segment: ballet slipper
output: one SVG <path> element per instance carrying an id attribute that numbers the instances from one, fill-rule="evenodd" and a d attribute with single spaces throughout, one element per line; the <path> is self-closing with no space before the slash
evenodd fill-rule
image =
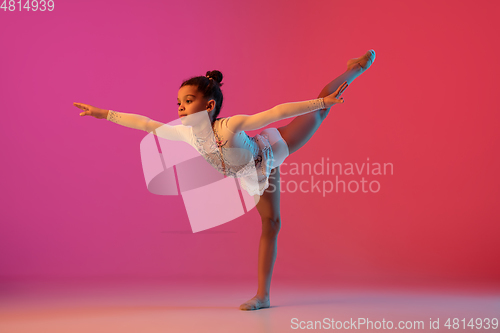
<path id="1" fill-rule="evenodd" d="M 376 57 L 375 51 L 373 50 L 369 50 L 362 56 L 358 58 L 355 58 L 348 60 L 347 65 L 347 70 L 351 69 L 359 64 L 360 69 L 363 71 L 367 70 L 373 63 Z"/>
<path id="2" fill-rule="evenodd" d="M 269 298 L 262 300 L 256 296 L 254 297 L 248 301 L 240 305 L 240 310 L 257 310 L 263 308 L 269 308 L 270 306 L 270 302 Z"/>

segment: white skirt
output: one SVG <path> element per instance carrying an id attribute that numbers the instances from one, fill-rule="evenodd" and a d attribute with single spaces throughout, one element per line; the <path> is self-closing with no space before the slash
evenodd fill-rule
<path id="1" fill-rule="evenodd" d="M 253 137 L 260 149 L 258 155 L 258 159 L 255 161 L 256 175 L 252 175 L 239 178 L 241 186 L 244 189 L 251 195 L 263 195 L 264 191 L 269 187 L 269 177 L 271 170 L 282 164 L 289 155 L 288 145 L 283 138 L 277 128 L 268 128 Z"/>

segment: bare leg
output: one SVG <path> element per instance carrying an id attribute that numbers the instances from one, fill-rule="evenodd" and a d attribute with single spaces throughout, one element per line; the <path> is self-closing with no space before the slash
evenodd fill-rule
<path id="1" fill-rule="evenodd" d="M 294 118 L 288 125 L 278 128 L 284 140 L 287 142 L 290 154 L 296 151 L 304 145 L 309 140 L 319 127 L 330 111 L 330 107 L 305 114 Z M 355 59 L 350 59 L 348 62 L 348 68 L 345 72 L 325 86 L 320 93 L 318 98 L 324 97 L 331 94 L 337 90 L 342 83 L 346 81 L 349 85 L 370 66 L 375 58 L 375 52 L 368 51 L 366 54 L 359 58 Z"/>
<path id="2" fill-rule="evenodd" d="M 277 238 L 281 226 L 280 207 L 280 175 L 278 166 L 272 170 L 269 179 L 270 185 L 260 198 L 256 206 L 262 221 L 262 232 L 259 245 L 258 266 L 258 285 L 257 294 L 251 299 L 240 306 L 240 310 L 256 310 L 260 308 L 265 308 L 270 306 L 270 297 L 269 299 L 271 281 L 273 269 L 277 253 Z"/>

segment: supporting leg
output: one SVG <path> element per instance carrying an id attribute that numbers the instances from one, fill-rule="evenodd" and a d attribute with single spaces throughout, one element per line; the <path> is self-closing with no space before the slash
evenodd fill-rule
<path id="1" fill-rule="evenodd" d="M 330 111 L 330 108 L 319 110 L 302 115 L 295 118 L 288 124 L 282 127 L 278 128 L 284 140 L 287 142 L 290 154 L 296 151 L 304 145 L 309 140 L 319 127 Z M 319 94 L 318 98 L 324 97 L 329 95 L 336 91 L 345 80 L 349 85 L 360 75 L 371 66 L 375 58 L 375 51 L 370 50 L 364 56 L 354 59 L 350 59 L 347 64 L 349 69 L 326 85 Z"/>
<path id="2" fill-rule="evenodd" d="M 280 207 L 280 175 L 278 166 L 272 170 L 269 179 L 270 185 L 260 198 L 256 206 L 262 221 L 262 232 L 259 245 L 258 264 L 258 285 L 257 294 L 251 299 L 240 306 L 240 310 L 256 310 L 262 308 L 266 308 L 270 306 L 270 300 L 269 295 L 272 275 L 277 253 L 277 240 L 279 231 L 281 226 Z"/>

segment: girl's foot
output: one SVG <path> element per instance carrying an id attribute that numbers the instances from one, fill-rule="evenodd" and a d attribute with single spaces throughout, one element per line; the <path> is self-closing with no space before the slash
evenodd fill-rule
<path id="1" fill-rule="evenodd" d="M 270 307 L 270 302 L 269 297 L 261 298 L 263 297 L 256 296 L 254 297 L 248 301 L 240 305 L 240 310 L 257 310 L 262 308 L 266 308 Z"/>
<path id="2" fill-rule="evenodd" d="M 348 60 L 347 65 L 347 70 L 350 70 L 357 66 L 363 71 L 367 69 L 371 66 L 375 59 L 376 55 L 374 50 L 369 50 L 362 56 L 358 58 L 355 58 Z"/>

